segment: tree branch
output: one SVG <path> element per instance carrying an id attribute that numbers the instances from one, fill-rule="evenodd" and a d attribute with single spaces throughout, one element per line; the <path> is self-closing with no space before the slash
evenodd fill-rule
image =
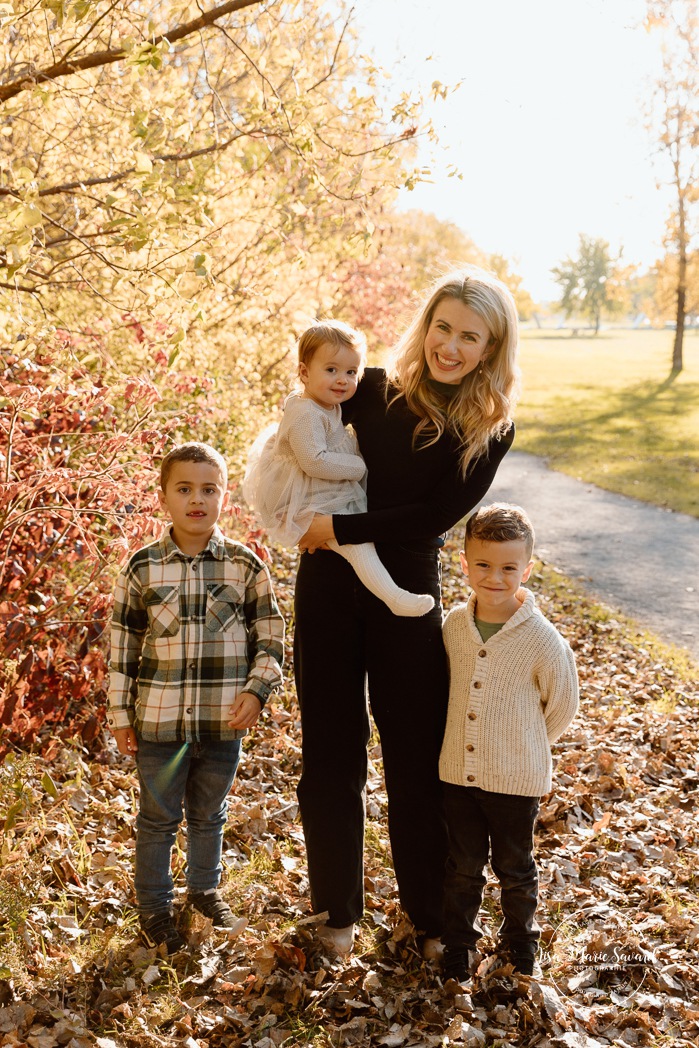
<path id="1" fill-rule="evenodd" d="M 330 78 L 334 70 L 343 40 L 355 11 L 354 5 L 350 10 L 346 18 L 343 26 L 338 38 L 334 53 L 332 59 L 324 76 L 317 80 L 315 84 L 309 88 L 309 93 L 314 91 Z"/>
<path id="2" fill-rule="evenodd" d="M 93 53 L 72 59 L 64 57 L 52 65 L 24 76 L 0 86 L 0 102 L 4 102 L 39 83 L 43 83 L 84 70 L 101 67 L 128 58 L 128 52 L 122 47 Z M 264 0 L 228 0 L 193 20 L 183 24 L 152 38 L 149 42 L 155 47 L 165 41 L 172 43 L 185 38 L 214 23 L 223 16 L 264 2 Z"/>
<path id="3" fill-rule="evenodd" d="M 252 137 L 262 129 L 251 129 L 232 136 L 221 142 L 184 153 L 175 153 L 152 156 L 152 161 L 166 163 L 187 161 L 194 158 L 226 149 L 241 137 Z M 136 168 L 132 167 L 113 175 L 75 181 L 40 190 L 37 196 L 42 197 L 71 192 L 77 189 L 85 189 L 92 186 L 109 184 L 121 181 L 136 172 Z M 21 200 L 20 191 L 5 187 L 0 187 L 0 196 L 11 196 Z"/>
<path id="4" fill-rule="evenodd" d="M 0 281 L 0 287 L 14 291 L 19 291 L 35 295 L 39 294 L 40 289 L 37 287 L 33 287 Z"/>
<path id="5" fill-rule="evenodd" d="M 117 7 L 119 0 L 114 0 L 114 2 L 91 24 L 83 35 L 66 53 L 63 57 L 63 61 L 66 62 L 70 55 L 74 53 L 86 40 L 92 33 L 98 24 L 102 21 Z"/>

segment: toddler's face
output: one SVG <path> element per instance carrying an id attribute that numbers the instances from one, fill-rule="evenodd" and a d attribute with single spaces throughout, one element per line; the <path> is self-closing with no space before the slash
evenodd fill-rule
<path id="1" fill-rule="evenodd" d="M 304 386 L 305 395 L 325 408 L 331 408 L 351 398 L 356 391 L 362 364 L 362 357 L 359 351 L 348 347 L 337 348 L 330 344 L 326 343 L 319 347 L 308 365 L 299 364 L 299 375 Z"/>

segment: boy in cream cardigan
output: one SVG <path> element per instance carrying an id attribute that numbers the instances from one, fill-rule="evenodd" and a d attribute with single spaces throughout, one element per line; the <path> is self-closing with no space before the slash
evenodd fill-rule
<path id="1" fill-rule="evenodd" d="M 551 790 L 552 760 L 550 746 L 569 726 L 578 707 L 578 683 L 573 653 L 565 640 L 536 607 L 533 593 L 520 587 L 530 576 L 535 532 L 521 507 L 496 503 L 478 510 L 468 521 L 461 564 L 472 591 L 467 603 L 455 607 L 444 620 L 444 639 L 450 666 L 450 690 L 446 732 L 439 761 L 451 847 L 446 872 L 444 914 L 445 978 L 462 983 L 468 980 L 475 946 L 482 933 L 478 920 L 488 858 L 500 884 L 503 920 L 499 930 L 499 941 L 517 971 L 532 975 L 540 931 L 535 918 L 538 896 L 538 876 L 533 854 L 533 832 L 541 795 Z"/>

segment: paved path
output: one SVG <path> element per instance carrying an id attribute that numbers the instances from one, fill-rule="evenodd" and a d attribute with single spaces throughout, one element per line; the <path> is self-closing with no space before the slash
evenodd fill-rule
<path id="1" fill-rule="evenodd" d="M 667 641 L 685 647 L 699 662 L 699 519 L 672 512 L 620 495 L 616 495 L 547 468 L 545 460 L 518 451 L 507 454 L 485 501 L 512 501 L 523 505 L 532 520 L 537 535 L 536 550 L 544 561 L 569 576 L 580 579 L 591 594 L 636 620 Z"/>

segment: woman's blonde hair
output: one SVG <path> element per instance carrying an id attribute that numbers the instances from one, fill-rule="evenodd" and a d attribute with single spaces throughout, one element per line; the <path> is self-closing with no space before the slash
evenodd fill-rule
<path id="1" fill-rule="evenodd" d="M 486 453 L 489 440 L 507 431 L 515 401 L 519 374 L 516 362 L 518 342 L 518 317 L 513 297 L 507 287 L 492 274 L 475 266 L 469 266 L 449 273 L 436 281 L 394 349 L 387 374 L 399 391 L 390 403 L 402 397 L 419 419 L 414 430 L 414 445 L 428 446 L 435 443 L 446 430 L 456 437 L 462 449 L 461 466 L 464 476 L 477 458 Z M 454 395 L 449 398 L 427 382 L 429 374 L 424 351 L 425 338 L 438 305 L 444 298 L 453 298 L 473 310 L 486 323 L 491 335 L 486 356 L 475 370 L 464 377 Z"/>

